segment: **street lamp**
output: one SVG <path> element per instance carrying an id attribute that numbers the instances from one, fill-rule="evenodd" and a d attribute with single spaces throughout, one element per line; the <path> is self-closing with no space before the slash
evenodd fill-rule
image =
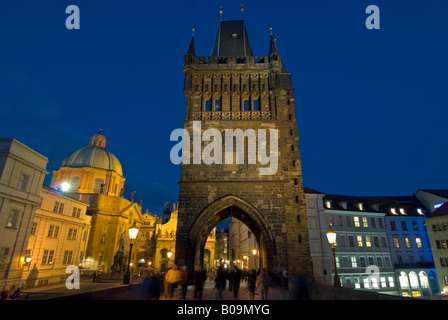
<path id="1" fill-rule="evenodd" d="M 257 250 L 255 249 L 253 249 L 252 252 L 255 258 L 255 269 L 257 269 L 257 264 L 258 266 L 257 259 Z"/>
<path id="2" fill-rule="evenodd" d="M 333 259 L 335 272 L 334 279 L 334 286 L 336 287 L 340 287 L 340 279 L 337 272 L 336 259 L 335 253 L 336 239 L 336 233 L 332 228 L 331 223 L 329 229 L 329 230 L 326 234 L 328 241 L 331 246 L 333 254 Z"/>
<path id="3" fill-rule="evenodd" d="M 26 262 L 28 266 L 28 271 L 30 268 L 30 263 L 32 259 L 31 256 L 27 256 L 25 259 Z"/>
<path id="4" fill-rule="evenodd" d="M 133 239 L 134 241 L 137 237 L 138 232 L 139 230 L 137 226 L 136 225 L 136 221 L 134 221 L 133 225 L 128 229 L 129 233 L 129 237 L 131 241 L 130 244 L 130 249 L 128 261 L 128 267 L 123 279 L 123 284 L 129 284 L 130 282 L 131 274 L 130 276 L 131 259 L 132 255 Z"/>

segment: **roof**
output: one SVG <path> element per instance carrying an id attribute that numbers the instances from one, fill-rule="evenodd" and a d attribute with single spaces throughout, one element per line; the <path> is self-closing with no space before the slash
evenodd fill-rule
<path id="1" fill-rule="evenodd" d="M 448 202 L 445 202 L 443 205 L 431 213 L 428 217 L 429 218 L 437 217 L 441 216 L 445 216 L 448 215 Z"/>
<path id="2" fill-rule="evenodd" d="M 433 194 L 441 197 L 448 198 L 448 190 L 442 189 L 420 189 L 420 191 L 421 191 Z"/>
<path id="3" fill-rule="evenodd" d="M 350 196 L 326 194 L 324 197 L 324 201 L 331 200 L 331 210 L 341 210 L 373 212 L 382 212 L 389 216 L 425 216 L 429 213 L 418 199 L 413 196 Z M 362 202 L 362 210 L 358 205 Z M 395 208 L 395 215 L 391 210 Z M 421 209 L 422 215 L 418 209 Z"/>
<path id="4" fill-rule="evenodd" d="M 67 167 L 76 168 L 89 167 L 117 172 L 121 176 L 123 176 L 122 167 L 117 157 L 105 148 L 105 137 L 99 133 L 94 135 L 90 139 L 90 145 L 79 149 L 73 152 L 64 159 L 59 167 Z"/>
<path id="5" fill-rule="evenodd" d="M 217 35 L 213 47 L 212 51 L 211 56 L 216 57 L 226 57 L 224 56 L 236 57 L 253 56 L 246 28 L 243 20 L 234 20 L 232 21 L 221 21 L 218 30 Z"/>

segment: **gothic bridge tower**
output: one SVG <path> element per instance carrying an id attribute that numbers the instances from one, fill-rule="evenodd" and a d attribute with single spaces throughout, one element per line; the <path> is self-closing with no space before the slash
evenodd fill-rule
<path id="1" fill-rule="evenodd" d="M 285 268 L 291 273 L 312 277 L 312 264 L 309 247 L 306 207 L 303 186 L 293 87 L 290 73 L 285 68 L 274 39 L 271 34 L 269 54 L 264 56 L 253 56 L 244 20 L 221 21 L 210 57 L 196 56 L 193 36 L 187 53 L 184 58 L 184 92 L 186 96 L 186 110 L 184 126 L 190 137 L 189 142 L 184 135 L 183 157 L 188 156 L 182 163 L 179 185 L 178 224 L 175 259 L 177 263 L 191 265 L 202 264 L 205 243 L 210 232 L 219 222 L 229 217 L 233 217 L 243 222 L 250 228 L 260 247 L 260 263 L 270 271 L 277 272 Z M 235 133 L 239 128 L 244 134 L 244 159 L 238 158 L 238 140 L 234 135 L 230 143 L 225 130 L 231 130 Z M 212 142 L 222 143 L 222 158 L 217 149 L 209 153 L 213 158 L 212 163 L 203 159 Z M 272 157 L 268 163 L 259 157 L 264 154 Z M 221 137 L 203 133 L 220 132 Z M 257 139 L 251 139 L 249 134 L 255 132 Z M 264 129 L 266 139 L 259 140 Z M 202 139 L 199 145 L 194 138 Z M 227 142 L 233 149 L 227 148 Z"/>

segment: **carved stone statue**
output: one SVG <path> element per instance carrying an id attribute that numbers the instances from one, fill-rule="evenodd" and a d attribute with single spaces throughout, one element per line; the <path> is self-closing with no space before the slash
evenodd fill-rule
<path id="1" fill-rule="evenodd" d="M 136 192 L 137 191 L 132 191 L 131 194 L 130 201 L 133 202 L 134 196 L 134 195 Z"/>
<path id="2" fill-rule="evenodd" d="M 113 275 L 117 273 L 121 274 L 125 271 L 126 255 L 126 254 L 124 250 L 126 242 L 126 231 L 124 231 L 121 235 L 119 241 L 119 247 L 117 251 L 114 256 L 114 261 L 112 266 L 111 269 Z"/>

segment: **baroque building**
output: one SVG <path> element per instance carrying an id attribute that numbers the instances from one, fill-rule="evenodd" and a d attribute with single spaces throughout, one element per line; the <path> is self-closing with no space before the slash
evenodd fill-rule
<path id="1" fill-rule="evenodd" d="M 84 269 L 101 271 L 108 273 L 114 264 L 114 258 L 119 248 L 119 242 L 122 236 L 125 240 L 125 253 L 129 252 L 130 242 L 128 236 L 128 228 L 135 223 L 140 228 L 144 220 L 141 210 L 141 201 L 138 205 L 133 198 L 135 192 L 131 192 L 131 199 L 123 198 L 124 183 L 125 179 L 123 175 L 121 164 L 115 155 L 106 149 L 106 138 L 99 132 L 91 137 L 88 146 L 80 148 L 69 155 L 63 160 L 58 170 L 53 173 L 51 188 L 58 190 L 65 187 L 67 196 L 89 204 L 87 214 L 91 216 L 91 229 L 83 265 Z M 137 256 L 142 250 L 135 245 L 131 259 L 132 264 L 136 266 L 138 261 Z M 127 262 L 127 256 L 122 260 Z"/>
<path id="2" fill-rule="evenodd" d="M 271 36 L 268 55 L 253 56 L 244 20 L 220 22 L 211 55 L 206 57 L 197 56 L 195 51 L 194 34 L 184 61 L 184 90 L 186 101 L 179 199 L 179 218 L 176 248 L 176 261 L 190 265 L 202 264 L 206 239 L 213 228 L 221 221 L 230 217 L 240 220 L 251 229 L 261 249 L 260 256 L 261 266 L 275 272 L 285 268 L 294 273 L 312 277 L 312 265 L 309 248 L 305 199 L 303 189 L 292 75 L 287 71 L 276 46 L 275 39 Z M 188 141 L 191 136 L 194 142 Z"/>

